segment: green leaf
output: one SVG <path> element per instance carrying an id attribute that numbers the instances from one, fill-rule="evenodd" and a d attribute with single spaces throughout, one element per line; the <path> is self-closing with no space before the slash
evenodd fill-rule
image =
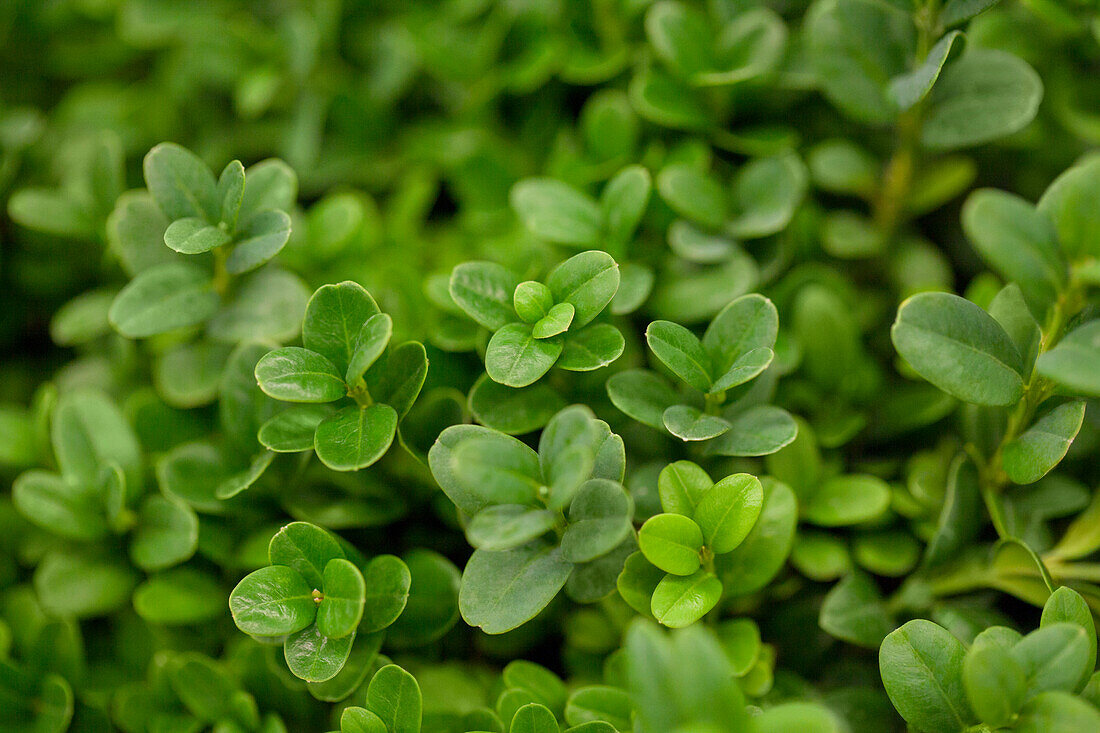
<path id="1" fill-rule="evenodd" d="M 521 323 L 511 323 L 501 328 L 493 334 L 486 349 L 485 364 L 488 375 L 497 383 L 514 388 L 525 387 L 537 381 L 553 366 L 562 352 L 563 344 L 560 338 L 537 339 L 533 336 L 531 327 Z"/>
<path id="2" fill-rule="evenodd" d="M 512 435 L 518 435 L 531 432 L 544 426 L 552 416 L 565 406 L 564 399 L 545 383 L 537 383 L 524 388 L 514 389 L 496 383 L 483 374 L 474 384 L 468 395 L 469 409 L 478 422 L 495 430 Z"/>
<path id="3" fill-rule="evenodd" d="M 273 565 L 286 566 L 298 572 L 313 589 L 321 589 L 323 585 L 323 573 L 331 559 L 344 558 L 344 554 L 336 540 L 329 532 L 306 522 L 292 522 L 282 528 L 272 536 L 268 546 L 268 558 Z"/>
<path id="4" fill-rule="evenodd" d="M 721 375 L 718 382 L 725 382 L 724 386 L 715 385 L 714 391 L 720 391 L 735 386 L 741 382 L 732 380 L 729 375 L 740 367 L 746 356 L 762 349 L 771 350 L 775 343 L 778 331 L 778 313 L 770 300 L 757 294 L 749 294 L 736 299 L 720 311 L 707 328 L 701 344 L 712 359 L 715 373 Z M 742 382 L 752 378 L 747 376 Z"/>
<path id="5" fill-rule="evenodd" d="M 394 408 L 386 404 L 375 404 L 365 408 L 354 405 L 346 407 L 321 421 L 315 432 L 315 451 L 320 461 L 333 470 L 342 471 L 360 470 L 371 465 L 384 455 L 392 443 L 396 433 L 398 417 Z"/>
<path id="6" fill-rule="evenodd" d="M 992 726 L 1000 727 L 1008 724 L 1024 700 L 1027 682 L 1024 670 L 1007 650 L 997 645 L 973 646 L 966 655 L 963 666 L 963 681 L 969 702 L 979 719 Z"/>
<path id="7" fill-rule="evenodd" d="M 963 22 L 981 13 L 1000 2 L 1000 0 L 948 0 L 940 15 L 940 21 L 946 28 Z"/>
<path id="8" fill-rule="evenodd" d="M 66 393 L 58 400 L 52 417 L 51 438 L 54 452 L 62 474 L 67 479 L 87 487 L 96 486 L 105 467 L 115 464 L 123 470 L 128 492 L 132 495 L 138 492 L 142 484 L 142 462 L 141 449 L 130 425 L 118 408 L 105 394 L 93 389 L 81 389 Z"/>
<path id="9" fill-rule="evenodd" d="M 538 538 L 550 530 L 557 521 L 555 514 L 551 511 L 514 504 L 502 504 L 489 507 L 477 513 L 466 527 L 467 539 L 474 548 L 494 551 L 512 549 Z"/>
<path id="10" fill-rule="evenodd" d="M 391 555 L 379 555 L 371 560 L 366 566 L 363 573 L 366 585 L 366 602 L 361 627 L 363 631 L 371 633 L 385 629 L 394 623 L 408 604 L 412 579 L 409 568 L 401 559 Z"/>
<path id="11" fill-rule="evenodd" d="M 391 317 L 387 314 L 379 313 L 370 317 L 362 326 L 356 338 L 354 351 L 351 355 L 345 379 L 348 384 L 355 384 L 379 358 L 384 352 L 391 338 L 393 326 Z"/>
<path id="12" fill-rule="evenodd" d="M 25 227 L 57 236 L 75 238 L 86 238 L 94 235 L 95 225 L 90 218 L 88 213 L 81 204 L 58 191 L 40 188 L 24 188 L 12 194 L 7 207 L 8 213 L 12 220 Z"/>
<path id="13" fill-rule="evenodd" d="M 555 267 L 548 275 L 545 282 L 552 294 L 556 303 L 568 303 L 574 306 L 575 314 L 570 327 L 578 329 L 588 324 L 608 306 L 618 289 L 620 280 L 619 266 L 609 254 L 597 249 L 577 254 Z"/>
<path id="14" fill-rule="evenodd" d="M 243 199 L 246 179 L 244 168 L 240 161 L 235 160 L 227 164 L 220 175 L 217 184 L 217 197 L 220 202 L 220 221 L 225 224 L 231 232 L 236 228 Z"/>
<path id="15" fill-rule="evenodd" d="M 1065 255 L 1071 259 L 1077 259 L 1088 255 L 1100 256 L 1100 215 L 1093 204 L 1095 192 L 1100 184 L 1100 160 L 1092 159 L 1070 168 L 1056 179 L 1045 191 L 1038 204 L 1038 211 L 1052 222 L 1057 235 L 1057 241 Z"/>
<path id="16" fill-rule="evenodd" d="M 651 603 L 652 595 L 658 584 L 665 576 L 664 572 L 650 563 L 641 552 L 635 552 L 627 557 L 622 570 L 616 581 L 616 586 L 620 595 L 627 604 L 636 611 L 644 615 L 651 616 Z"/>
<path id="17" fill-rule="evenodd" d="M 340 733 L 389 733 L 385 722 L 374 713 L 364 708 L 356 707 L 348 707 L 343 710 L 340 719 Z"/>
<path id="18" fill-rule="evenodd" d="M 944 65 L 953 54 L 957 55 L 966 39 L 960 31 L 951 31 L 939 39 L 932 47 L 922 62 L 914 69 L 891 80 L 889 88 L 889 95 L 901 111 L 907 110 L 925 98 L 939 77 Z"/>
<path id="19" fill-rule="evenodd" d="M 252 217 L 266 210 L 273 209 L 288 211 L 292 208 L 296 200 L 298 191 L 298 180 L 294 170 L 282 160 L 272 158 L 260 162 L 246 169 L 246 183 L 239 216 L 239 222 L 248 222 Z"/>
<path id="20" fill-rule="evenodd" d="M 709 391 L 712 382 L 710 358 L 699 339 L 689 330 L 678 324 L 667 321 L 655 321 L 649 325 L 646 331 L 646 340 L 654 355 L 678 377 L 696 389 L 705 392 Z"/>
<path id="21" fill-rule="evenodd" d="M 146 190 L 125 192 L 118 200 L 114 209 L 107 220 L 107 238 L 113 254 L 117 256 L 124 270 L 132 277 L 153 266 L 179 260 L 178 256 L 164 245 L 163 235 L 170 222 Z"/>
<path id="22" fill-rule="evenodd" d="M 1079 691 L 1085 686 L 1095 667 L 1097 652 L 1097 639 L 1095 631 L 1095 624 L 1090 607 L 1081 595 L 1067 586 L 1061 586 L 1054 591 L 1044 605 L 1039 627 L 1065 622 L 1077 624 L 1085 630 L 1087 643 L 1089 648 L 1088 659 L 1084 667 L 1085 673 L 1073 687 L 1073 691 Z"/>
<path id="23" fill-rule="evenodd" d="M 517 710 L 510 723 L 509 733 L 558 733 L 560 729 L 553 713 L 543 705 L 536 703 L 528 703 Z"/>
<path id="24" fill-rule="evenodd" d="M 455 267 L 449 281 L 449 293 L 454 302 L 471 318 L 485 328 L 495 331 L 516 319 L 513 307 L 512 299 L 519 281 L 510 271 L 498 264 L 490 262 L 466 262 Z"/>
<path id="25" fill-rule="evenodd" d="M 205 219 L 194 217 L 190 217 L 182 219 L 178 219 L 170 224 L 164 233 L 164 243 L 174 251 L 190 255 L 203 253 L 222 246 L 231 241 L 232 237 L 228 232 L 218 226 L 209 224 Z"/>
<path id="26" fill-rule="evenodd" d="M 565 339 L 562 354 L 556 364 L 560 368 L 571 371 L 591 371 L 609 365 L 619 358 L 625 349 L 625 340 L 621 332 L 615 326 L 605 323 L 595 323 L 576 331 L 570 332 Z"/>
<path id="27" fill-rule="evenodd" d="M 199 536 L 199 521 L 194 511 L 187 505 L 160 495 L 151 495 L 144 499 L 138 513 L 137 525 L 130 541 L 129 554 L 135 565 L 147 571 L 161 570 L 185 561 L 191 557 L 197 549 Z"/>
<path id="28" fill-rule="evenodd" d="M 652 185 L 651 177 L 649 171 L 640 165 L 631 165 L 621 170 L 605 185 L 600 200 L 600 205 L 606 225 L 606 235 L 611 251 L 620 251 L 611 248 L 615 246 L 625 246 L 632 238 L 648 206 Z"/>
<path id="29" fill-rule="evenodd" d="M 301 314 L 307 303 L 309 295 L 304 283 L 298 276 L 276 267 L 266 267 L 244 277 L 237 288 L 234 299 L 210 319 L 207 328 L 207 335 L 214 339 L 235 344 L 250 339 L 283 342 L 293 340 L 298 336 L 301 325 Z"/>
<path id="30" fill-rule="evenodd" d="M 981 503 L 978 472 L 972 461 L 960 454 L 949 467 L 946 491 L 936 530 L 926 549 L 925 562 L 930 566 L 936 565 L 953 556 L 975 537 L 980 530 L 983 516 Z"/>
<path id="31" fill-rule="evenodd" d="M 1026 375 L 1031 373 L 1040 348 L 1042 337 L 1041 329 L 1025 300 L 1022 290 L 1016 283 L 1010 283 L 1000 290 L 990 303 L 988 311 L 1007 333 L 1023 358 L 1023 365 Z"/>
<path id="32" fill-rule="evenodd" d="M 1013 729 L 1017 733 L 1075 733 L 1079 731 L 1095 729 L 1100 725 L 1100 712 L 1094 706 L 1075 696 L 1060 692 L 1043 692 L 1030 699 L 1021 709 Z"/>
<path id="33" fill-rule="evenodd" d="M 703 468 L 692 462 L 681 460 L 670 464 L 663 468 L 658 476 L 658 491 L 661 505 L 665 512 L 679 514 L 689 517 L 693 516 L 696 507 L 704 493 L 714 486 L 714 482 Z"/>
<path id="34" fill-rule="evenodd" d="M 1100 356 L 1100 320 L 1094 320 L 1077 327 L 1066 336 L 1052 349 L 1040 355 L 1036 363 L 1036 369 L 1039 374 L 1076 394 L 1092 397 L 1100 397 L 1100 373 L 1093 367 Z"/>
<path id="35" fill-rule="evenodd" d="M 261 425 L 258 434 L 258 441 L 270 450 L 277 452 L 300 452 L 314 449 L 314 436 L 317 426 L 333 412 L 328 406 L 306 404 L 292 407 L 277 414 Z"/>
<path id="36" fill-rule="evenodd" d="M 1042 314 L 1055 299 L 1066 282 L 1066 265 L 1062 258 L 1051 222 L 1030 203 L 1014 194 L 991 189 L 983 189 L 970 194 L 961 213 L 963 227 L 968 237 L 983 258 L 996 272 L 1019 286 L 1033 311 Z"/>
<path id="37" fill-rule="evenodd" d="M 132 591 L 138 579 L 124 561 L 92 552 L 82 553 L 57 549 L 46 554 L 38 563 L 33 576 L 33 584 L 42 608 L 49 613 L 67 617 L 84 618 L 101 616 L 113 613 L 129 603 Z"/>
<path id="38" fill-rule="evenodd" d="M 933 733 L 956 733 L 967 728 L 974 720 L 964 693 L 962 671 L 965 649 L 961 642 L 940 626 L 921 618 L 907 623 L 887 636 L 878 653 L 883 684 L 892 703 L 904 719 L 915 728 Z"/>
<path id="39" fill-rule="evenodd" d="M 702 130 L 708 127 L 711 123 L 708 111 L 683 83 L 664 72 L 655 68 L 649 68 L 635 74 L 629 86 L 628 91 L 631 103 L 640 116 L 659 125 L 682 130 Z"/>
<path id="40" fill-rule="evenodd" d="M 852 474 L 834 477 L 827 480 L 816 489 L 803 509 L 803 515 L 806 520 L 821 526 L 843 526 L 862 523 L 880 516 L 888 509 L 890 502 L 890 488 L 884 481 L 872 475 Z"/>
<path id="41" fill-rule="evenodd" d="M 563 558 L 560 548 L 541 542 L 534 542 L 528 545 L 507 551 L 494 552 L 479 549 L 473 553 L 464 571 L 459 598 L 459 604 L 463 619 L 470 625 L 480 627 L 488 634 L 500 634 L 515 628 L 535 617 L 561 590 L 574 566 Z"/>
<path id="42" fill-rule="evenodd" d="M 835 637 L 854 644 L 872 649 L 877 648 L 894 628 L 895 623 L 873 581 L 864 574 L 856 572 L 850 574 L 835 585 L 824 598 L 819 615 L 819 624 L 823 630 Z"/>
<path id="43" fill-rule="evenodd" d="M 568 562 L 579 563 L 589 562 L 613 550 L 624 541 L 632 529 L 633 504 L 629 496 L 620 484 L 604 479 L 591 479 L 581 486 L 569 507 L 568 524 L 561 538 L 561 554 Z"/>
<path id="44" fill-rule="evenodd" d="M 1047 624 L 1027 635 L 1009 651 L 1025 672 L 1028 694 L 1054 690 L 1071 692 L 1093 672 L 1088 666 L 1090 653 L 1089 632 L 1078 623 L 1061 621 Z"/>
<path id="45" fill-rule="evenodd" d="M 590 246 L 598 244 L 603 231 L 603 216 L 599 206 L 592 198 L 561 181 L 548 178 L 530 178 L 519 182 L 513 188 L 510 195 L 511 206 L 528 229 L 537 236 L 548 241 L 569 246 Z"/>
<path id="46" fill-rule="evenodd" d="M 229 274 L 238 275 L 254 270 L 275 257 L 283 248 L 289 239 L 291 231 L 291 219 L 285 212 L 277 210 L 267 210 L 260 212 L 249 219 L 242 232 L 240 239 L 236 242 L 225 263 L 226 270 Z"/>
<path id="47" fill-rule="evenodd" d="M 368 687 L 366 697 L 366 707 L 382 719 L 389 733 L 419 733 L 421 726 L 421 713 L 422 705 L 420 689 L 414 677 L 397 665 L 390 664 L 383 667 L 374 675 Z"/>
<path id="48" fill-rule="evenodd" d="M 921 142 L 930 149 L 953 149 L 981 144 L 1020 131 L 1034 119 L 1043 95 L 1043 84 L 1037 73 L 1024 61 L 1012 54 L 994 49 L 971 48 L 957 61 L 946 68 L 928 98 L 928 110 L 922 127 Z"/>
<path id="49" fill-rule="evenodd" d="M 516 313 L 524 322 L 533 324 L 545 317 L 554 305 L 553 296 L 547 286 L 537 281 L 525 281 L 517 285 L 513 297 L 513 305 Z"/>
<path id="50" fill-rule="evenodd" d="M 692 574 L 684 576 L 668 575 L 659 582 L 653 593 L 651 604 L 652 613 L 659 622 L 671 628 L 680 628 L 691 624 L 700 619 L 718 603 L 722 593 L 722 584 L 711 572 L 699 570 Z"/>
<path id="51" fill-rule="evenodd" d="M 675 436 L 685 441 L 696 441 L 707 440 L 723 434 L 729 429 L 730 425 L 726 420 L 718 416 L 706 414 L 696 408 L 686 405 L 675 405 L 666 409 L 662 417 L 665 428 Z"/>
<path id="52" fill-rule="evenodd" d="M 109 530 L 102 498 L 93 490 L 66 480 L 59 475 L 39 470 L 30 470 L 18 476 L 12 486 L 12 502 L 19 512 L 37 526 L 66 538 L 85 541 L 96 539 L 105 535 Z"/>
<path id="53" fill-rule="evenodd" d="M 565 709 L 565 719 L 570 726 L 582 726 L 587 723 L 602 721 L 612 726 L 612 730 L 630 730 L 633 705 L 632 700 L 627 692 L 619 688 L 605 685 L 589 685 L 575 690 L 569 697 Z M 590 731 L 582 729 L 581 733 L 600 733 L 601 729 L 593 729 Z"/>
<path id="54" fill-rule="evenodd" d="M 702 530 L 691 518 L 678 514 L 659 514 L 647 520 L 639 531 L 638 542 L 642 553 L 652 564 L 669 573 L 682 576 L 690 575 L 698 570 L 701 563 L 700 552 L 704 543 Z"/>
<path id="55" fill-rule="evenodd" d="M 345 281 L 335 285 L 324 285 L 315 292 L 309 300 L 302 325 L 302 342 L 304 347 L 323 356 L 335 366 L 337 373 L 342 375 L 348 371 L 348 366 L 356 349 L 361 330 L 368 319 L 380 313 L 378 306 L 369 293 L 360 284 L 350 281 Z"/>
<path id="56" fill-rule="evenodd" d="M 163 354 L 153 365 L 153 378 L 159 395 L 172 407 L 191 408 L 210 403 L 217 398 L 221 378 L 232 349 L 226 344 L 214 343 L 203 340 L 180 345 Z"/>
<path id="57" fill-rule="evenodd" d="M 704 492 L 694 511 L 693 519 L 702 531 L 705 544 L 716 554 L 723 554 L 731 551 L 743 541 L 752 529 L 760 515 L 763 502 L 763 490 L 759 480 L 748 474 L 741 473 L 725 477 Z"/>
<path id="58" fill-rule="evenodd" d="M 787 702 L 776 705 L 765 710 L 759 715 L 751 719 L 751 733 L 782 733 L 795 730 L 805 733 L 839 733 L 843 728 L 834 713 L 824 706 L 806 702 Z"/>
<path id="59" fill-rule="evenodd" d="M 355 633 L 336 639 L 323 636 L 315 623 L 302 630 L 290 635 L 284 645 L 284 657 L 291 672 L 300 679 L 313 683 L 323 682 L 331 679 L 337 675 L 343 667 L 349 656 L 355 637 Z"/>
<path id="60" fill-rule="evenodd" d="M 293 402 L 314 403 L 332 402 L 347 395 L 347 388 L 335 365 L 319 353 L 301 347 L 283 347 L 269 352 L 258 361 L 255 370 L 256 379 L 264 393 L 276 399 Z"/>
<path id="61" fill-rule="evenodd" d="M 979 405 L 998 406 L 1013 405 L 1024 394 L 1021 358 L 1010 338 L 996 321 L 978 306 L 960 297 L 945 293 L 924 293 L 911 297 L 902 303 L 891 332 L 892 339 L 899 353 L 922 376 L 939 388 L 960 399 Z"/>
<path id="62" fill-rule="evenodd" d="M 736 172 L 733 182 L 732 192 L 733 218 L 727 224 L 724 230 L 729 235 L 742 239 L 755 239 L 779 233 L 791 222 L 798 207 L 805 195 L 808 181 L 808 173 L 805 166 L 799 158 L 792 154 L 751 160 Z"/>
<path id="63" fill-rule="evenodd" d="M 202 268 L 187 263 L 168 263 L 154 266 L 142 272 L 119 292 L 110 309 L 108 316 L 112 326 L 124 336 L 135 339 L 147 337 L 202 323 L 211 317 L 219 307 L 220 297 L 214 288 L 211 278 Z"/>
<path id="64" fill-rule="evenodd" d="M 197 217 L 216 222 L 219 218 L 221 203 L 217 194 L 217 182 L 209 168 L 194 154 L 180 146 L 172 143 L 163 143 L 154 147 L 144 158 L 143 167 L 146 185 L 161 209 L 170 220 Z"/>
<path id="65" fill-rule="evenodd" d="M 549 309 L 546 315 L 533 324 L 531 330 L 532 336 L 537 339 L 546 339 L 566 332 L 570 327 L 575 316 L 575 307 L 570 303 L 559 303 Z"/>
<path id="66" fill-rule="evenodd" d="M 773 454 L 793 442 L 798 434 L 798 425 L 793 417 L 786 410 L 770 405 L 760 405 L 725 417 L 729 425 L 728 430 L 707 445 L 707 453 L 725 456 L 759 456 Z"/>
<path id="67" fill-rule="evenodd" d="M 301 574 L 292 568 L 281 565 L 272 565 L 253 572 L 240 581 L 230 595 L 229 604 L 234 621 L 238 628 L 247 633 L 260 636 L 280 636 L 295 633 L 311 625 L 317 615 L 317 606 L 312 595 L 313 588 Z"/>
<path id="68" fill-rule="evenodd" d="M 539 463 L 543 477 L 550 488 L 547 505 L 551 510 L 561 510 L 568 506 L 580 486 L 592 473 L 595 463 L 599 437 L 594 415 L 589 408 L 577 404 L 563 409 L 550 420 L 540 436 L 538 445 Z"/>
<path id="69" fill-rule="evenodd" d="M 723 225 L 728 217 L 728 209 L 729 205 L 726 194 L 715 180 L 695 166 L 688 164 L 673 164 L 662 169 L 657 176 L 656 183 L 657 189 L 664 201 L 679 215 L 690 221 L 711 229 L 718 229 Z"/>
<path id="70" fill-rule="evenodd" d="M 680 76 L 689 77 L 711 68 L 713 40 L 707 21 L 699 12 L 678 2 L 661 2 L 652 6 L 646 14 L 645 21 L 646 35 L 656 54 Z"/>
<path id="71" fill-rule="evenodd" d="M 679 397 L 667 381 L 655 373 L 641 369 L 631 369 L 612 375 L 607 381 L 606 388 L 612 404 L 627 415 L 650 427 L 664 429 L 663 415 L 664 411 L 679 401 Z"/>
<path id="72" fill-rule="evenodd" d="M 397 412 L 399 418 L 405 417 L 414 404 L 424 385 L 429 366 L 425 347 L 418 341 L 407 341 L 384 353 L 368 371 L 364 377 L 369 393 L 376 402 L 387 404 Z"/>
<path id="73" fill-rule="evenodd" d="M 153 624 L 174 625 L 189 625 L 207 622 L 224 615 L 224 590 L 214 578 L 192 568 L 185 567 L 174 569 L 152 576 L 135 589 L 133 599 L 134 610 L 146 621 Z"/>
<path id="74" fill-rule="evenodd" d="M 1064 457 L 1082 425 L 1085 411 L 1085 401 L 1071 401 L 1058 406 L 1043 415 L 1022 434 L 1004 445 L 1002 459 L 1004 470 L 1012 481 L 1018 484 L 1029 484 L 1039 480 L 1053 469 Z"/>
<path id="75" fill-rule="evenodd" d="M 356 566 L 347 560 L 337 558 L 329 561 L 325 568 L 323 578 L 323 598 L 316 610 L 316 621 L 319 632 L 328 638 L 341 638 L 355 631 L 362 619 L 366 595 L 366 585 L 362 574 Z"/>

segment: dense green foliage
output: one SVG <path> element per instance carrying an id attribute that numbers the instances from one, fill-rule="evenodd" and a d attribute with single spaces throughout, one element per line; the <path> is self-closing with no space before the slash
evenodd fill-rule
<path id="1" fill-rule="evenodd" d="M 1100 730 L 1096 618 L 1100 602 L 1100 158 L 1100 12 L 1085 0 L 202 0 L 10 0 L 0 3 L 0 472 L 11 489 L 0 491 L 0 731 L 455 733 L 1083 733 Z"/>

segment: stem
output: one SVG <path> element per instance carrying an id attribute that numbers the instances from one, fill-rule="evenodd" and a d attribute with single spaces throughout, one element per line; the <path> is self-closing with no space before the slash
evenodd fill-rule
<path id="1" fill-rule="evenodd" d="M 214 261 L 214 268 L 213 285 L 216 292 L 220 295 L 225 295 L 228 289 L 230 282 L 230 277 L 226 269 L 226 263 L 228 255 L 225 247 L 219 247 L 212 250 Z"/>

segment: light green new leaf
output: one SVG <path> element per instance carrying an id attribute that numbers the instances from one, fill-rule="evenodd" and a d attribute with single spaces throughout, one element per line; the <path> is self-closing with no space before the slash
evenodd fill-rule
<path id="1" fill-rule="evenodd" d="M 464 263 L 455 267 L 450 277 L 448 287 L 451 298 L 468 316 L 484 327 L 494 331 L 515 320 L 516 316 L 513 306 L 513 296 L 519 281 L 514 274 L 499 264 L 478 261 Z"/>
<path id="2" fill-rule="evenodd" d="M 163 239 L 165 244 L 174 251 L 190 255 L 203 253 L 227 244 L 232 238 L 228 232 L 220 227 L 210 224 L 204 219 L 196 217 L 190 217 L 173 221 L 165 231 Z"/>
<path id="3" fill-rule="evenodd" d="M 964 401 L 986 406 L 1005 406 L 1015 404 L 1023 395 L 1022 359 L 1007 333 L 992 317 L 978 306 L 960 297 L 946 293 L 922 293 L 903 301 L 891 331 L 893 342 L 899 353 L 919 373 L 937 387 Z"/>
<path id="4" fill-rule="evenodd" d="M 575 307 L 570 303 L 559 303 L 550 307 L 545 315 L 533 324 L 531 328 L 532 336 L 537 339 L 545 339 L 567 332 L 575 317 Z"/>
<path id="5" fill-rule="evenodd" d="M 356 707 L 348 707 L 343 710 L 340 719 L 340 733 L 389 733 L 386 724 L 374 713 L 364 708 Z"/>
<path id="6" fill-rule="evenodd" d="M 682 576 L 690 575 L 699 569 L 701 562 L 700 554 L 704 541 L 701 529 L 691 518 L 678 514 L 665 513 L 656 515 L 647 520 L 639 531 L 638 540 L 641 552 L 649 562 L 666 572 Z"/>
<path id="7" fill-rule="evenodd" d="M 220 203 L 220 222 L 224 223 L 230 232 L 235 230 L 244 196 L 245 180 L 245 169 L 240 161 L 235 160 L 226 165 L 219 177 L 217 185 L 217 198 Z"/>
<path id="8" fill-rule="evenodd" d="M 526 281 L 517 285 L 513 297 L 513 305 L 517 315 L 526 323 L 534 324 L 547 315 L 554 304 L 553 296 L 547 286 L 537 281 Z"/>
<path id="9" fill-rule="evenodd" d="M 561 354 L 563 347 L 562 337 L 538 339 L 534 336 L 531 327 L 522 323 L 509 323 L 495 332 L 486 347 L 485 360 L 486 372 L 496 383 L 515 388 L 524 387 L 534 383 L 549 371 Z"/>
<path id="10" fill-rule="evenodd" d="M 387 404 L 375 404 L 365 408 L 354 405 L 346 407 L 321 421 L 316 428 L 314 447 L 318 458 L 328 467 L 338 471 L 350 471 L 365 468 L 380 459 L 390 447 L 396 434 L 398 416 L 394 408 Z"/>
<path id="11" fill-rule="evenodd" d="M 488 634 L 500 634 L 515 628 L 535 617 L 557 594 L 565 584 L 574 566 L 563 558 L 560 548 L 537 540 L 520 548 L 498 552 L 476 550 L 468 562 L 463 575 L 458 604 L 463 618 L 469 625 L 481 627 Z"/>
<path id="12" fill-rule="evenodd" d="M 706 471 L 696 464 L 689 461 L 681 460 L 670 464 L 662 469 L 658 477 L 658 489 L 661 505 L 665 512 L 679 514 L 690 517 L 694 514 L 695 508 L 703 494 L 715 484 Z"/>
<path id="13" fill-rule="evenodd" d="M 1064 457 L 1082 425 L 1085 412 L 1085 401 L 1071 401 L 1058 406 L 1041 417 L 1022 434 L 1004 445 L 1002 459 L 1004 470 L 1012 481 L 1018 484 L 1029 484 L 1039 480 L 1055 467 Z"/>
<path id="14" fill-rule="evenodd" d="M 202 323 L 214 315 L 220 305 L 220 297 L 215 290 L 210 276 L 203 268 L 187 263 L 168 263 L 155 266 L 143 271 L 118 293 L 108 313 L 109 322 L 121 334 L 129 338 L 143 338 Z"/>
<path id="15" fill-rule="evenodd" d="M 1077 691 L 1084 687 L 1095 667 L 1097 652 L 1097 640 L 1094 619 L 1089 605 L 1079 593 L 1066 586 L 1061 586 L 1052 593 L 1044 605 L 1039 627 L 1065 622 L 1076 624 L 1085 630 L 1089 649 L 1087 661 L 1083 666 L 1084 674 L 1071 689 Z"/>
<path id="16" fill-rule="evenodd" d="M 599 206 L 592 198 L 562 181 L 548 178 L 530 178 L 519 182 L 511 189 L 510 200 L 512 207 L 528 229 L 537 236 L 548 241 L 569 246 L 591 246 L 599 243 L 603 228 L 603 216 Z"/>
<path id="17" fill-rule="evenodd" d="M 688 576 L 667 575 L 659 582 L 653 593 L 651 601 L 651 611 L 658 621 L 671 628 L 680 628 L 696 622 L 709 612 L 719 602 L 722 592 L 722 584 L 713 574 L 704 570 L 699 570 Z"/>
<path id="18" fill-rule="evenodd" d="M 608 306 L 618 289 L 620 281 L 619 266 L 611 255 L 599 250 L 590 250 L 576 255 L 561 263 L 550 272 L 545 281 L 557 304 L 568 303 L 574 306 L 575 314 L 570 327 L 578 329 L 588 324 Z"/>
<path id="19" fill-rule="evenodd" d="M 246 633 L 262 636 L 280 636 L 295 633 L 311 625 L 317 615 L 317 606 L 312 596 L 313 589 L 299 571 L 282 565 L 272 565 L 253 572 L 241 580 L 230 595 L 229 605 L 235 624 Z"/>
<path id="20" fill-rule="evenodd" d="M 1088 677 L 1092 671 L 1088 666 L 1090 654 L 1089 633 L 1094 634 L 1075 622 L 1059 621 L 1045 625 L 1027 635 L 1009 651 L 1025 672 L 1028 694 L 1054 690 L 1069 692 L 1075 691 L 1080 682 Z"/>
<path id="21" fill-rule="evenodd" d="M 255 376 L 264 393 L 276 399 L 290 402 L 317 403 L 333 402 L 347 395 L 347 388 L 337 368 L 330 360 L 318 353 L 301 347 L 283 347 L 274 350 L 262 357 L 256 365 Z"/>
<path id="22" fill-rule="evenodd" d="M 702 531 L 705 544 L 716 554 L 723 554 L 731 551 L 741 543 L 752 529 L 760 515 L 763 502 L 763 491 L 760 481 L 752 475 L 742 473 L 725 477 L 704 492 L 694 511 L 693 518 Z"/>

